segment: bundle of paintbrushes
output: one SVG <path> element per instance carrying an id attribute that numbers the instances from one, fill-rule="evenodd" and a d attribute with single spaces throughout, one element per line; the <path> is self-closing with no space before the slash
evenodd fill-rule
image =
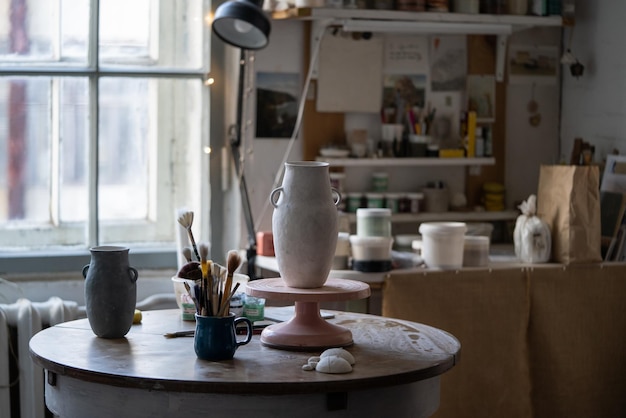
<path id="1" fill-rule="evenodd" d="M 231 299 L 240 284 L 238 283 L 233 287 L 233 276 L 235 271 L 241 263 L 241 258 L 235 249 L 227 253 L 227 268 L 212 262 L 209 258 L 209 246 L 205 243 L 196 244 L 192 231 L 193 217 L 193 211 L 184 211 L 179 214 L 178 222 L 188 233 L 192 248 L 183 248 L 183 254 L 188 262 L 178 271 L 178 276 L 194 281 L 194 288 L 185 282 L 185 287 L 195 305 L 197 314 L 205 316 L 228 316 Z M 192 253 L 197 260 L 193 260 Z"/>

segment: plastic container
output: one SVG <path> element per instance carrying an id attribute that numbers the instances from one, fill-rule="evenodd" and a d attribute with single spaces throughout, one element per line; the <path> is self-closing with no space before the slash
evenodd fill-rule
<path id="1" fill-rule="evenodd" d="M 423 191 L 425 201 L 424 202 L 424 208 L 425 212 L 444 212 L 448 211 L 450 198 L 449 196 L 449 192 L 447 188 L 424 188 Z"/>
<path id="2" fill-rule="evenodd" d="M 464 239 L 463 262 L 463 267 L 486 267 L 489 263 L 489 247 L 490 241 L 488 237 L 482 236 L 465 236 Z"/>
<path id="3" fill-rule="evenodd" d="M 419 231 L 422 236 L 421 251 L 421 255 L 427 267 L 431 268 L 448 269 L 458 269 L 463 266 L 464 246 L 464 236 L 467 229 L 466 224 L 462 222 L 428 222 L 420 224 Z"/>
<path id="4" fill-rule="evenodd" d="M 372 190 L 375 192 L 386 192 L 388 188 L 389 177 L 387 172 L 374 172 L 371 179 L 372 183 Z"/>
<path id="5" fill-rule="evenodd" d="M 408 201 L 408 212 L 413 213 L 418 213 L 422 212 L 424 204 L 424 193 L 408 193 L 406 197 Z"/>
<path id="6" fill-rule="evenodd" d="M 391 251 L 393 243 L 393 237 L 366 236 L 352 235 L 350 237 L 350 241 L 352 252 L 352 259 L 359 261 L 372 261 L 391 260 Z"/>
<path id="7" fill-rule="evenodd" d="M 354 213 L 361 207 L 363 195 L 360 193 L 348 193 L 347 196 L 347 211 L 353 213 Z"/>
<path id="8" fill-rule="evenodd" d="M 366 193 L 367 208 L 383 208 L 384 206 L 384 195 L 381 193 Z"/>
<path id="9" fill-rule="evenodd" d="M 388 193 L 384 195 L 385 199 L 385 207 L 391 210 L 392 213 L 398 213 L 399 211 L 399 203 L 401 196 L 400 194 L 394 193 Z"/>
<path id="10" fill-rule="evenodd" d="M 357 210 L 356 217 L 357 224 L 356 227 L 357 235 L 361 237 L 391 237 L 391 210 L 386 208 L 362 208 Z"/>

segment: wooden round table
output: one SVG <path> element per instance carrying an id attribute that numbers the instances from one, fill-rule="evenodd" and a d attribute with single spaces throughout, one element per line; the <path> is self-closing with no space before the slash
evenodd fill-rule
<path id="1" fill-rule="evenodd" d="M 145 311 L 142 324 L 134 325 L 124 339 L 102 339 L 94 335 L 86 319 L 63 323 L 39 332 L 30 341 L 31 356 L 36 363 L 46 369 L 46 403 L 49 409 L 62 418 L 127 416 L 137 418 L 149 417 L 242 416 L 253 414 L 255 418 L 345 416 L 369 417 L 374 416 L 414 417 L 430 416 L 439 406 L 439 376 L 455 365 L 460 349 L 460 343 L 447 332 L 421 324 L 364 314 L 337 312 L 331 322 L 350 329 L 355 343 L 348 348 L 356 360 L 353 372 L 345 374 L 326 374 L 301 369 L 310 356 L 319 355 L 319 350 L 310 352 L 277 350 L 261 344 L 257 334 L 250 344 L 240 347 L 231 361 L 212 362 L 197 359 L 193 346 L 193 338 L 164 338 L 163 333 L 194 329 L 194 322 L 183 321 L 179 310 Z M 266 307 L 267 316 L 271 315 L 272 307 Z"/>

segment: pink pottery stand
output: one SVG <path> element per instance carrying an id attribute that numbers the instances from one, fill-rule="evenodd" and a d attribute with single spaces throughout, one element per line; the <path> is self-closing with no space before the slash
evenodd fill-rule
<path id="1" fill-rule="evenodd" d="M 323 287 L 310 289 L 287 287 L 282 278 L 275 278 L 251 281 L 246 284 L 246 295 L 265 298 L 270 300 L 295 301 L 295 316 L 288 321 L 266 327 L 261 334 L 261 343 L 272 348 L 291 350 L 316 350 L 334 347 L 343 347 L 351 345 L 353 341 L 351 331 L 341 326 L 329 323 L 320 316 L 320 302 L 362 299 L 370 297 L 370 286 L 366 283 L 350 280 L 329 278 Z"/>

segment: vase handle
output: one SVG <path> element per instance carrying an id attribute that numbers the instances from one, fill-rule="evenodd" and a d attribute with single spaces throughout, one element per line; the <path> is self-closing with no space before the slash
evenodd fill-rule
<path id="1" fill-rule="evenodd" d="M 87 276 L 87 272 L 90 266 L 90 264 L 88 264 L 84 266 L 82 270 L 82 274 L 85 279 Z"/>
<path id="2" fill-rule="evenodd" d="M 283 192 L 283 187 L 279 187 L 275 189 L 270 193 L 270 201 L 274 208 L 278 208 L 277 207 L 278 198 L 276 197 L 275 197 L 278 193 Z"/>
<path id="3" fill-rule="evenodd" d="M 130 277 L 131 283 L 135 283 L 137 281 L 138 277 L 138 273 L 136 269 L 132 267 L 129 267 L 128 270 L 130 274 Z"/>
<path id="4" fill-rule="evenodd" d="M 336 189 L 331 187 L 331 190 L 334 195 L 334 205 L 337 206 L 338 206 L 342 199 L 341 193 L 337 190 Z"/>

